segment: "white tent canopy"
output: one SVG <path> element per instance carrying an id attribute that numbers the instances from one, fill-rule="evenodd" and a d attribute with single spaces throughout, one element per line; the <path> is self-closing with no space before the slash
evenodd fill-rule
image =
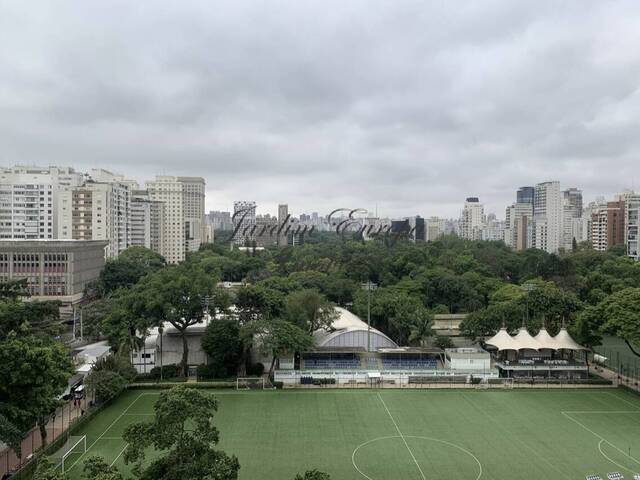
<path id="1" fill-rule="evenodd" d="M 540 350 L 544 349 L 557 350 L 587 350 L 574 341 L 564 326 L 555 337 L 551 337 L 545 328 L 542 328 L 535 337 L 531 336 L 525 327 L 521 327 L 515 336 L 511 336 L 504 327 L 484 343 L 496 347 L 498 351 L 509 350 Z"/>
<path id="2" fill-rule="evenodd" d="M 556 349 L 577 350 L 588 350 L 574 341 L 574 340 L 569 334 L 564 326 L 554 338 L 556 345 Z"/>
<path id="3" fill-rule="evenodd" d="M 544 349 L 557 350 L 557 344 L 554 338 L 549 334 L 544 326 L 534 338 L 539 345 L 538 349 Z"/>
<path id="4" fill-rule="evenodd" d="M 494 346 L 500 351 L 505 350 L 519 350 L 512 336 L 510 336 L 505 327 L 503 327 L 491 338 L 484 343 Z"/>
<path id="5" fill-rule="evenodd" d="M 518 350 L 524 350 L 528 349 L 533 350 L 540 350 L 540 344 L 532 337 L 524 326 L 519 329 L 517 334 L 514 338 Z"/>

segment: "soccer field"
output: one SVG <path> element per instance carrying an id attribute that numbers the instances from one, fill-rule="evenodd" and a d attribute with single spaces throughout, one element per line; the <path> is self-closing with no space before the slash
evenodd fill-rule
<path id="1" fill-rule="evenodd" d="M 215 422 L 221 433 L 220 448 L 240 458 L 240 479 L 287 480 L 308 469 L 316 468 L 330 473 L 335 480 L 398 480 L 448 479 L 457 480 L 530 480 L 549 479 L 584 480 L 587 475 L 598 475 L 605 479 L 608 472 L 619 472 L 629 480 L 640 470 L 640 397 L 613 388 L 580 390 L 369 390 L 211 391 L 219 400 L 219 409 Z M 70 478 L 80 479 L 82 459 L 88 456 L 100 455 L 126 472 L 121 455 L 125 446 L 121 436 L 125 426 L 149 417 L 160 392 L 132 389 L 99 415 L 79 433 L 87 436 L 87 454 L 70 460 Z"/>

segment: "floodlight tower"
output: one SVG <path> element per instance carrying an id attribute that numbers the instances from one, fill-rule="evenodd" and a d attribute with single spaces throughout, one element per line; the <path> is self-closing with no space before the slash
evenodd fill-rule
<path id="1" fill-rule="evenodd" d="M 370 311 L 371 295 L 371 291 L 376 289 L 378 285 L 369 280 L 365 283 L 361 284 L 362 288 L 367 290 L 367 296 L 368 300 L 367 307 L 367 323 L 368 327 L 367 332 L 367 352 L 371 352 L 371 326 Z"/>

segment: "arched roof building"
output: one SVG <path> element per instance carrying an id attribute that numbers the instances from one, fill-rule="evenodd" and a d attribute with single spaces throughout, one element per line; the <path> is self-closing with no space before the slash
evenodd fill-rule
<path id="1" fill-rule="evenodd" d="M 313 333 L 316 348 L 344 347 L 358 349 L 362 348 L 366 349 L 368 344 L 368 325 L 358 317 L 344 308 L 336 307 L 335 308 L 339 315 L 328 330 L 322 329 L 317 330 Z M 374 351 L 383 348 L 398 348 L 397 344 L 384 334 L 378 330 L 372 327 L 370 331 L 371 335 L 371 350 Z"/>

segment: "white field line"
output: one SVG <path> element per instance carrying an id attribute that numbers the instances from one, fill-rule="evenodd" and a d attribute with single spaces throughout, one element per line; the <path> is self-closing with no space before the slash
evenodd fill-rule
<path id="1" fill-rule="evenodd" d="M 544 456 L 540 454 L 532 447 L 524 441 L 516 436 L 513 438 L 516 440 L 523 446 L 532 452 L 541 461 L 545 463 L 568 480 L 572 480 L 569 476 L 560 470 L 553 464 Z M 503 428 L 501 424 L 493 417 L 476 405 L 463 394 L 461 394 L 462 398 L 473 407 L 479 411 L 493 423 L 499 428 Z"/>
<path id="2" fill-rule="evenodd" d="M 88 453 L 95 444 L 105 436 L 106 432 L 116 424 L 137 401 L 140 398 L 146 394 L 140 394 L 128 406 L 102 433 L 87 449 L 69 468 L 68 471 L 74 468 L 77 463 Z"/>
<path id="3" fill-rule="evenodd" d="M 128 445 L 129 444 L 125 444 L 125 445 L 117 456 L 110 465 L 112 467 L 117 461 L 124 452 Z"/>
<path id="4" fill-rule="evenodd" d="M 621 397 L 611 392 L 604 392 L 604 393 L 613 397 L 633 407 L 636 411 L 640 411 L 640 410 L 637 405 L 628 400 Z"/>
<path id="5" fill-rule="evenodd" d="M 426 478 L 412 451 L 409 446 L 404 436 L 398 426 L 395 420 L 391 414 L 380 394 L 378 393 L 377 395 L 384 407 L 388 415 L 391 419 L 396 429 L 398 434 L 404 443 L 412 458 L 415 464 L 418 469 L 423 480 L 426 480 Z"/>
<path id="6" fill-rule="evenodd" d="M 606 455 L 602 449 L 602 445 L 605 440 L 601 439 L 598 444 L 598 449 L 602 456 L 612 463 L 618 467 L 631 473 L 634 474 L 635 472 L 622 465 L 619 464 Z"/>
<path id="7" fill-rule="evenodd" d="M 639 414 L 640 410 L 589 410 L 587 411 L 568 410 L 564 411 L 561 411 L 561 413 L 574 414 Z"/>
<path id="8" fill-rule="evenodd" d="M 580 426 L 587 431 L 591 433 L 599 439 L 605 442 L 617 450 L 625 456 L 629 458 L 639 465 L 640 465 L 640 461 L 635 458 L 622 450 L 602 436 L 597 433 L 589 428 L 581 422 L 574 418 L 566 412 L 562 411 L 561 413 L 567 418 Z M 611 413 L 610 411 L 605 413 Z M 636 413 L 637 411 L 631 412 Z"/>

